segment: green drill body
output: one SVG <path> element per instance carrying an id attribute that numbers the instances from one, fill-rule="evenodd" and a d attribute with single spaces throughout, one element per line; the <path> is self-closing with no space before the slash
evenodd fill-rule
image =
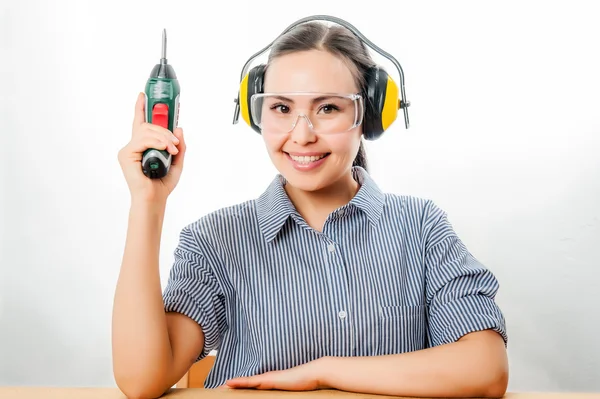
<path id="1" fill-rule="evenodd" d="M 162 57 L 159 64 L 155 65 L 146 84 L 145 90 L 146 102 L 145 106 L 146 112 L 146 121 L 163 127 L 173 132 L 178 123 L 179 109 L 180 86 L 175 72 L 171 65 L 167 64 L 166 53 L 166 32 L 163 30 L 163 50 Z M 143 153 L 142 164 L 142 169 L 144 174 L 150 178 L 161 178 L 166 176 L 171 166 L 172 156 L 167 150 L 148 149 Z"/>

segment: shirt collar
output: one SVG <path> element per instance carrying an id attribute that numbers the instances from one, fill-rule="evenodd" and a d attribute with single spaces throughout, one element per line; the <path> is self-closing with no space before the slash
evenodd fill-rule
<path id="1" fill-rule="evenodd" d="M 282 228 L 287 220 L 293 215 L 300 216 L 287 194 L 284 188 L 286 181 L 282 174 L 277 174 L 266 190 L 260 195 L 256 202 L 257 210 L 257 215 L 259 226 L 267 242 L 271 241 L 275 238 Z M 385 195 L 366 171 L 363 167 L 355 166 L 352 169 L 353 178 L 360 184 L 360 189 L 347 206 L 354 206 L 364 212 L 372 226 L 376 226 L 383 211 L 385 200 Z"/>

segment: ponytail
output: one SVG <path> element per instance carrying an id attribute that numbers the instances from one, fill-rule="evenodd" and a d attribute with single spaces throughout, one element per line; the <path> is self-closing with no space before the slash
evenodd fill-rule
<path id="1" fill-rule="evenodd" d="M 353 162 L 353 166 L 357 166 L 361 167 L 367 171 L 368 171 L 367 164 L 366 152 L 364 146 L 363 141 L 361 140 L 358 152 Z"/>

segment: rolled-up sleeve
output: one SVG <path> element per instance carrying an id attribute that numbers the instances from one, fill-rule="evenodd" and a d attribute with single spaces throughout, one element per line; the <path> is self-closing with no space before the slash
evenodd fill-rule
<path id="1" fill-rule="evenodd" d="M 226 320 L 224 298 L 218 282 L 200 248 L 195 239 L 191 227 L 187 226 L 181 231 L 179 242 L 174 252 L 174 262 L 170 271 L 168 281 L 163 293 L 164 308 L 166 312 L 175 312 L 183 314 L 191 318 L 201 326 L 204 336 L 204 348 L 197 360 L 202 359 L 219 346 L 224 331 L 226 327 Z"/>
<path id="2" fill-rule="evenodd" d="M 429 323 L 430 345 L 435 346 L 453 342 L 471 332 L 491 329 L 499 333 L 507 346 L 508 339 L 504 316 L 494 299 L 500 286 L 494 274 L 489 270 L 472 255 L 454 231 L 445 213 L 433 205 L 432 214 L 435 219 L 428 234 L 425 257 L 426 267 L 426 293 L 429 312 Z"/>

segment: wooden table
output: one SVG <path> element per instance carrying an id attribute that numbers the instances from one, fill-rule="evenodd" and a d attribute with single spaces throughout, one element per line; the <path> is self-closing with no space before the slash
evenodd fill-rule
<path id="1" fill-rule="evenodd" d="M 303 392 L 267 391 L 251 390 L 215 389 L 189 388 L 183 389 L 173 389 L 161 398 L 168 399 L 254 399 L 260 398 L 273 399 L 322 399 L 326 398 L 345 399 L 376 399 L 393 398 L 388 396 L 359 394 L 330 390 Z M 127 399 L 117 388 L 69 388 L 47 387 L 0 387 L 0 399 Z M 509 393 L 504 397 L 508 399 L 600 399 L 600 393 Z"/>

